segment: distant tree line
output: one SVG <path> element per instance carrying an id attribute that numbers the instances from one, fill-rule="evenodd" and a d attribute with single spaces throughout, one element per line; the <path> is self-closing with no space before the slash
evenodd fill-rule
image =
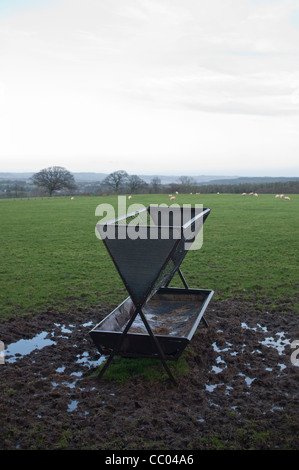
<path id="1" fill-rule="evenodd" d="M 32 196 L 33 190 L 34 190 L 33 185 L 29 185 L 26 181 L 18 180 L 17 181 L 11 180 L 4 180 L 0 181 L 0 197 L 3 198 L 16 198 Z"/>
<path id="2" fill-rule="evenodd" d="M 247 182 L 239 184 L 225 184 L 221 183 L 207 184 L 198 184 L 193 178 L 186 176 L 179 177 L 177 183 L 166 184 L 162 184 L 159 177 L 153 177 L 149 183 L 145 182 L 142 178 L 137 175 L 129 175 L 125 170 L 120 170 L 110 173 L 103 181 L 86 183 L 75 182 L 73 175 L 65 169 L 61 167 L 51 167 L 42 170 L 34 175 L 31 179 L 26 181 L 0 180 L 0 198 L 12 198 L 50 196 L 81 195 L 137 194 L 142 194 L 185 193 L 200 193 L 204 194 L 211 193 L 233 193 L 238 194 L 254 192 L 261 194 L 299 194 L 299 181 L 287 181 L 266 183 L 251 183 Z"/>
<path id="3" fill-rule="evenodd" d="M 120 194 L 148 194 L 152 193 L 156 194 L 171 193 L 200 193 L 204 194 L 211 193 L 234 193 L 238 194 L 254 192 L 262 194 L 275 194 L 280 193 L 299 194 L 299 181 L 291 181 L 264 183 L 219 184 L 198 184 L 193 178 L 186 176 L 178 177 L 178 183 L 162 184 L 159 177 L 155 177 L 147 184 L 143 179 L 136 175 L 130 175 L 123 170 L 119 170 L 108 175 L 103 181 L 96 183 L 85 184 L 83 192 L 97 195 Z M 81 186 L 81 193 L 83 188 Z"/>
<path id="4" fill-rule="evenodd" d="M 285 182 L 259 183 L 228 184 L 229 185 L 223 184 L 204 185 L 198 187 L 198 191 L 202 193 L 240 193 L 238 194 L 254 192 L 261 194 L 279 194 L 283 193 L 290 194 L 299 194 L 299 181 L 287 181 Z"/>

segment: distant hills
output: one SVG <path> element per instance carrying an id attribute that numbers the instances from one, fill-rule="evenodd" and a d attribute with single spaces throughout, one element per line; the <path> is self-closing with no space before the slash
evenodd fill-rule
<path id="1" fill-rule="evenodd" d="M 242 184 L 246 183 L 253 184 L 271 183 L 278 182 L 299 181 L 299 177 L 270 177 L 266 176 L 260 177 L 250 177 L 205 175 L 190 176 L 195 183 L 203 185 L 222 184 L 228 185 L 229 184 Z M 85 172 L 74 172 L 73 174 L 77 183 L 87 183 L 100 182 L 108 175 L 107 173 Z M 14 181 L 18 180 L 27 181 L 31 178 L 34 173 L 32 172 L 0 172 L 0 180 L 2 181 L 7 180 Z M 138 175 L 147 183 L 151 183 L 152 179 L 158 177 L 163 185 L 179 182 L 179 176 L 154 174 L 152 175 Z"/>
<path id="2" fill-rule="evenodd" d="M 138 176 L 143 179 L 147 183 L 151 183 L 153 178 L 160 178 L 161 184 L 165 184 L 178 183 L 180 176 L 170 175 L 161 175 L 157 174 L 147 175 L 139 174 Z M 83 173 L 73 173 L 74 177 L 77 182 L 90 182 L 101 181 L 109 174 L 99 173 L 90 173 L 92 172 L 87 173 L 81 172 Z M 203 184 L 208 183 L 213 180 L 221 179 L 226 180 L 226 178 L 236 178 L 233 176 L 218 176 L 201 175 L 197 176 L 188 176 L 197 183 Z M 0 177 L 1 179 L 1 172 Z"/>
<path id="3" fill-rule="evenodd" d="M 99 182 L 105 179 L 108 173 L 84 172 L 73 172 L 74 177 L 77 183 L 88 183 Z M 0 173 L 0 180 L 21 180 L 26 181 L 30 179 L 34 173 L 32 172 L 5 172 Z M 152 179 L 158 177 L 162 184 L 168 184 L 175 183 L 179 181 L 179 176 L 152 174 L 154 175 L 139 175 L 146 183 L 150 183 Z M 203 184 L 215 180 L 221 179 L 226 180 L 226 178 L 234 179 L 238 177 L 230 176 L 217 176 L 201 175 L 199 176 L 188 176 L 191 178 L 197 183 Z"/>
<path id="4" fill-rule="evenodd" d="M 218 184 L 228 185 L 231 184 L 235 185 L 238 184 L 256 184 L 271 183 L 280 182 L 299 181 L 299 177 L 269 177 L 266 176 L 262 177 L 236 177 L 232 178 L 228 177 L 222 178 L 220 177 L 214 180 L 211 180 L 202 184 L 209 184 L 207 185 Z"/>

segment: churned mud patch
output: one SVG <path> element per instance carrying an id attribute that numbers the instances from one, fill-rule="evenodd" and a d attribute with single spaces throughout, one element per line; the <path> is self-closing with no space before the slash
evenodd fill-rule
<path id="1" fill-rule="evenodd" d="M 294 342 L 299 339 L 297 314 L 289 304 L 281 303 L 269 309 L 266 300 L 262 306 L 239 298 L 223 301 L 211 301 L 206 313 L 210 325 L 207 329 L 202 322 L 183 354 L 188 366 L 187 372 L 177 376 L 177 386 L 173 385 L 167 377 L 162 380 L 149 380 L 137 373 L 123 383 L 103 376 L 100 381 L 93 373 L 105 358 L 99 354 L 88 332 L 112 310 L 102 307 L 71 309 L 65 312 L 50 310 L 34 316 L 18 317 L 3 321 L 0 326 L 0 339 L 5 345 L 4 364 L 0 364 L 0 391 L 1 395 L 0 422 L 0 449 L 98 449 L 125 450 L 270 449 L 298 449 L 298 396 L 299 370 Z M 161 364 L 161 375 L 165 372 Z"/>

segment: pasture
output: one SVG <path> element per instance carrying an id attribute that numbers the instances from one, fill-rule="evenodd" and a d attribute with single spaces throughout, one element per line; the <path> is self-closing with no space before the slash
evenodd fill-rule
<path id="1" fill-rule="evenodd" d="M 298 428 L 298 360 L 298 350 L 292 350 L 292 343 L 298 340 L 298 265 L 299 195 L 292 195 L 290 200 L 276 198 L 272 195 L 249 196 L 222 194 L 187 195 L 179 194 L 174 201 L 179 204 L 200 204 L 212 210 L 205 223 L 202 249 L 188 252 L 180 267 L 190 287 L 213 289 L 215 293 L 205 314 L 209 322 L 208 329 L 201 323 L 192 340 L 178 361 L 167 361 L 177 380 L 177 387 L 170 384 L 160 362 L 156 360 L 115 358 L 102 379 L 98 380 L 97 373 L 106 358 L 98 353 L 88 332 L 128 296 L 102 241 L 95 236 L 95 226 L 99 219 L 94 213 L 99 204 L 112 204 L 117 212 L 117 197 L 64 197 L 0 200 L 0 259 L 0 345 L 5 346 L 5 362 L 0 354 L 0 381 L 1 409 L 0 449 L 80 450 L 85 449 L 110 450 L 180 450 L 194 452 L 203 449 L 297 449 L 299 441 Z M 135 195 L 126 204 L 171 204 L 168 195 Z M 182 286 L 177 275 L 171 285 Z"/>
<path id="2" fill-rule="evenodd" d="M 116 304 L 124 298 L 125 291 L 119 276 L 102 243 L 95 235 L 95 226 L 100 217 L 95 217 L 95 208 L 102 203 L 113 204 L 117 215 L 117 197 L 75 197 L 73 201 L 69 198 L 41 198 L 0 200 L 0 219 L 1 289 L 0 294 L 1 316 L 18 315 L 40 311 L 52 305 L 81 304 Z M 204 226 L 204 236 L 203 247 L 199 250 L 189 252 L 182 265 L 182 270 L 190 286 L 215 290 L 215 297 L 220 299 L 239 296 L 259 302 L 266 298 L 274 302 L 278 300 L 295 303 L 299 285 L 298 268 L 299 195 L 292 195 L 291 200 L 277 199 L 272 195 L 248 196 L 223 194 L 185 195 L 176 195 L 175 202 L 181 205 L 200 203 L 212 210 Z M 127 204 L 139 203 L 145 205 L 151 204 L 172 203 L 167 195 L 135 195 Z M 180 280 L 175 278 L 172 284 L 180 285 Z"/>

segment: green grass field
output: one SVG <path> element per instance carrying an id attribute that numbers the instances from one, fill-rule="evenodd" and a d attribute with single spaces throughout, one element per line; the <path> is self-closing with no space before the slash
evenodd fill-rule
<path id="1" fill-rule="evenodd" d="M 95 208 L 101 203 L 117 204 L 117 196 L 105 197 L 43 198 L 0 200 L 0 219 L 1 223 L 0 242 L 1 263 L 0 268 L 1 283 L 0 287 L 1 317 L 42 311 L 49 307 L 62 308 L 66 305 L 83 303 L 116 305 L 128 295 L 102 241 L 95 237 L 95 225 L 99 218 L 95 216 Z M 216 299 L 240 296 L 260 302 L 267 297 L 275 302 L 279 300 L 294 302 L 298 297 L 299 278 L 298 271 L 299 195 L 292 195 L 290 201 L 276 198 L 272 195 L 248 196 L 226 194 L 182 195 L 177 196 L 175 202 L 179 204 L 201 203 L 212 210 L 204 226 L 204 241 L 202 249 L 189 252 L 183 262 L 181 268 L 190 287 L 214 289 Z M 135 195 L 127 204 L 138 203 L 146 205 L 163 203 L 170 204 L 168 195 Z M 179 278 L 174 278 L 172 285 L 181 285 Z"/>

